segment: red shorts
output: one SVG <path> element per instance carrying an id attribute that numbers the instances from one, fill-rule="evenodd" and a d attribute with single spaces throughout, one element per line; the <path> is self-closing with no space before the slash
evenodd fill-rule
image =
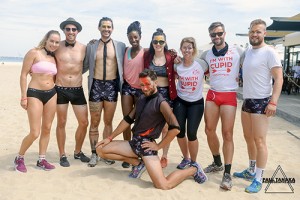
<path id="1" fill-rule="evenodd" d="M 219 106 L 224 105 L 228 105 L 232 106 L 237 107 L 237 97 L 236 92 L 218 92 L 211 90 L 209 90 L 206 97 L 206 101 L 212 101 L 217 105 Z"/>

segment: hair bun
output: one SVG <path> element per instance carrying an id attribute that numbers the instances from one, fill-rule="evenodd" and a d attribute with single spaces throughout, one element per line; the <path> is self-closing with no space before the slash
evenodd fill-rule
<path id="1" fill-rule="evenodd" d="M 163 33 L 163 30 L 161 28 L 157 28 L 156 31 L 162 33 Z"/>

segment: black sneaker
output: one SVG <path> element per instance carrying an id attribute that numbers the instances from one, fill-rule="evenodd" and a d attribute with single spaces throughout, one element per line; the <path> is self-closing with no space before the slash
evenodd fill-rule
<path id="1" fill-rule="evenodd" d="M 90 160 L 90 158 L 84 155 L 85 154 L 81 151 L 78 153 L 76 155 L 74 151 L 74 159 L 80 159 L 82 163 L 83 162 L 88 163 Z"/>
<path id="2" fill-rule="evenodd" d="M 122 165 L 123 168 L 129 168 L 130 166 L 130 164 L 126 162 L 123 162 Z"/>
<path id="3" fill-rule="evenodd" d="M 69 161 L 68 161 L 66 156 L 64 155 L 63 154 L 60 158 L 60 165 L 63 167 L 69 167 L 70 165 Z"/>

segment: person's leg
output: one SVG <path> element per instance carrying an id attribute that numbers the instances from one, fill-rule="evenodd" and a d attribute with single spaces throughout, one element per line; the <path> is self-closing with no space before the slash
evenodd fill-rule
<path id="1" fill-rule="evenodd" d="M 133 109 L 134 105 L 134 97 L 130 95 L 122 95 L 121 97 L 121 101 L 123 116 L 125 116 L 129 114 L 129 112 Z M 124 140 L 129 141 L 131 138 L 131 128 L 129 127 L 123 132 L 123 136 Z"/>
<path id="2" fill-rule="evenodd" d="M 159 189 L 166 190 L 172 189 L 183 181 L 190 176 L 193 176 L 197 171 L 198 170 L 194 167 L 186 168 L 188 169 L 178 170 L 173 172 L 166 177 L 163 173 L 160 163 L 159 157 L 157 156 L 143 156 L 143 158 L 142 158 L 144 162 L 149 175 L 155 187 Z"/>
<path id="3" fill-rule="evenodd" d="M 57 104 L 56 111 L 57 109 L 57 121 L 56 132 L 56 136 L 59 152 L 59 156 L 65 155 L 65 148 L 66 132 L 65 130 L 67 119 L 68 104 Z"/>
<path id="4" fill-rule="evenodd" d="M 126 141 L 114 140 L 102 148 L 100 147 L 99 147 L 96 149 L 98 154 L 101 158 L 113 160 L 124 161 L 129 163 L 135 166 L 139 164 L 140 162 L 137 155 L 133 152 L 131 146 L 130 146 L 128 141 Z"/>
<path id="5" fill-rule="evenodd" d="M 73 105 L 73 107 L 74 113 L 78 122 L 78 126 L 75 135 L 75 142 L 76 140 L 75 149 L 75 153 L 79 153 L 81 151 L 84 140 L 86 135 L 88 124 L 88 114 L 87 105 Z"/>
<path id="6" fill-rule="evenodd" d="M 207 173 L 224 170 L 223 169 L 223 168 L 221 160 L 219 148 L 220 146 L 219 140 L 217 135 L 216 130 L 219 119 L 220 112 L 219 107 L 215 102 L 211 101 L 206 101 L 205 106 L 204 112 L 205 126 L 205 132 L 207 136 L 207 141 L 212 154 L 214 159 L 214 162 L 206 168 L 203 170 Z"/>
<path id="7" fill-rule="evenodd" d="M 113 128 L 112 123 L 116 108 L 117 104 L 117 102 L 112 102 L 104 101 L 103 105 L 104 113 L 103 121 L 104 121 L 103 139 L 104 139 L 111 135 Z"/>
<path id="8" fill-rule="evenodd" d="M 50 134 L 52 123 L 54 119 L 56 110 L 57 102 L 57 95 L 55 95 L 44 105 L 43 110 L 42 123 L 41 130 L 41 134 L 39 142 L 39 159 L 37 163 L 37 166 L 45 170 L 50 170 L 55 168 L 55 166 L 47 162 L 45 158 L 50 138 Z"/>

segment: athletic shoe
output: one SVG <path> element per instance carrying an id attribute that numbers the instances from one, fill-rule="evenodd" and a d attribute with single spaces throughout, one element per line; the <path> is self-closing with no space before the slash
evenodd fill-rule
<path id="1" fill-rule="evenodd" d="M 92 153 L 90 160 L 88 164 L 89 167 L 95 167 L 97 165 L 99 158 L 97 154 L 96 153 Z"/>
<path id="2" fill-rule="evenodd" d="M 84 154 L 81 150 L 79 153 L 75 154 L 75 151 L 74 154 L 74 159 L 80 159 L 82 163 L 83 162 L 88 163 L 90 160 L 91 159 L 84 155 Z"/>
<path id="3" fill-rule="evenodd" d="M 227 173 L 224 173 L 221 184 L 220 183 L 220 188 L 224 189 L 225 190 L 231 190 L 232 186 L 232 182 L 231 175 Z"/>
<path id="4" fill-rule="evenodd" d="M 70 165 L 69 161 L 68 161 L 66 156 L 64 155 L 63 154 L 60 158 L 60 165 L 63 167 L 69 167 Z"/>
<path id="5" fill-rule="evenodd" d="M 38 167 L 46 171 L 51 171 L 49 170 L 55 169 L 55 166 L 49 163 L 44 159 L 40 160 L 42 161 L 38 160 L 37 163 L 37 167 Z"/>
<path id="6" fill-rule="evenodd" d="M 100 161 L 104 162 L 105 164 L 110 165 L 114 164 L 116 162 L 113 160 L 105 159 L 100 157 Z"/>
<path id="7" fill-rule="evenodd" d="M 195 174 L 194 175 L 194 179 L 196 182 L 201 184 L 207 181 L 208 179 L 208 178 L 202 168 L 201 165 L 195 162 L 193 162 L 189 165 L 196 168 L 197 170 Z"/>
<path id="8" fill-rule="evenodd" d="M 24 161 L 24 160 L 23 156 L 22 158 L 20 157 L 16 157 L 14 161 L 15 170 L 23 173 L 26 173 L 27 171 Z"/>
<path id="9" fill-rule="evenodd" d="M 146 168 L 143 162 L 140 162 L 140 164 L 136 166 L 134 166 L 133 165 L 132 170 L 129 174 L 129 178 L 140 178 L 143 173 L 146 169 Z"/>
<path id="10" fill-rule="evenodd" d="M 183 158 L 181 162 L 177 167 L 177 169 L 184 169 L 189 167 L 191 163 L 191 161 L 192 160 Z"/>
<path id="11" fill-rule="evenodd" d="M 258 182 L 255 178 L 249 187 L 245 188 L 245 192 L 250 193 L 257 193 L 261 190 L 262 186 L 262 183 Z"/>
<path id="12" fill-rule="evenodd" d="M 220 166 L 216 165 L 214 161 L 213 163 L 204 169 L 204 170 L 205 173 L 209 173 L 221 171 L 223 170 L 223 166 L 222 165 Z"/>
<path id="13" fill-rule="evenodd" d="M 248 181 L 253 181 L 255 177 L 255 173 L 253 174 L 251 174 L 248 170 L 248 169 L 243 170 L 245 171 L 239 172 L 235 172 L 234 171 L 233 176 L 238 178 L 242 178 Z"/>
<path id="14" fill-rule="evenodd" d="M 161 157 L 160 164 L 161 162 L 161 167 L 163 168 L 167 167 L 168 163 L 168 159 L 165 157 Z"/>
<path id="15" fill-rule="evenodd" d="M 122 165 L 123 168 L 129 168 L 130 166 L 130 164 L 126 162 L 123 162 Z"/>

